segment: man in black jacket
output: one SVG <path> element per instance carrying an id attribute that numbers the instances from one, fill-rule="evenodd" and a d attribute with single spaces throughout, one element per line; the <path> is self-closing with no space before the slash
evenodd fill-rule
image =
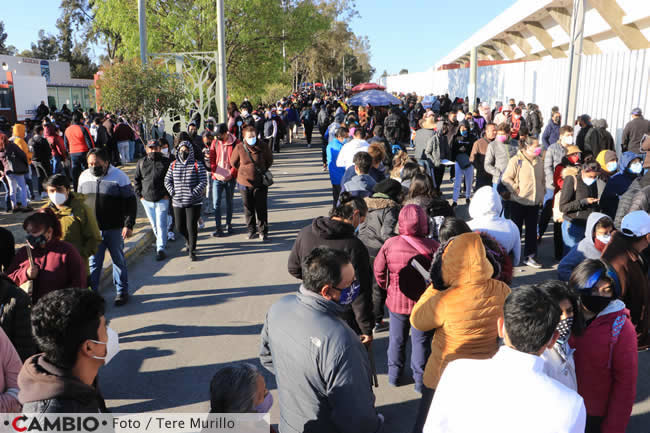
<path id="1" fill-rule="evenodd" d="M 640 147 L 642 138 L 646 134 L 650 134 L 650 121 L 644 119 L 641 108 L 636 108 L 631 112 L 632 120 L 627 123 L 623 131 L 622 142 L 622 152 L 631 151 L 639 154 L 641 151 Z"/>
<path id="2" fill-rule="evenodd" d="M 19 392 L 18 397 L 25 413 L 93 413 L 106 412 L 104 401 L 98 389 L 94 385 L 100 367 L 107 364 L 119 350 L 118 334 L 106 326 L 104 299 L 100 295 L 86 289 L 62 289 L 42 297 L 32 311 L 31 323 L 37 345 L 42 353 L 33 356 L 26 361 L 18 375 Z"/>
<path id="3" fill-rule="evenodd" d="M 43 126 L 38 125 L 34 128 L 32 137 L 29 139 L 28 146 L 32 155 L 32 163 L 38 175 L 38 188 L 42 199 L 45 198 L 43 187 L 43 183 L 52 175 L 51 163 L 52 153 L 50 145 L 46 138 L 43 135 Z"/>
<path id="4" fill-rule="evenodd" d="M 169 197 L 164 185 L 164 179 L 171 161 L 162 155 L 161 143 L 157 140 L 150 140 L 146 147 L 147 156 L 138 161 L 134 180 L 136 197 L 139 199 L 148 217 L 156 237 L 156 260 L 163 260 L 166 256 L 164 250 L 167 243 L 167 221 L 169 209 Z"/>

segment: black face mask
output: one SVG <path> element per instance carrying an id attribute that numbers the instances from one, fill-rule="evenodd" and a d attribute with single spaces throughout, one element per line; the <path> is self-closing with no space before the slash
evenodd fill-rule
<path id="1" fill-rule="evenodd" d="M 100 165 L 94 165 L 96 166 L 92 167 L 92 172 L 95 177 L 100 177 L 104 175 L 105 171 L 104 167 Z"/>
<path id="2" fill-rule="evenodd" d="M 26 236 L 26 239 L 29 245 L 34 249 L 39 248 L 43 248 L 47 242 L 47 239 L 44 234 L 42 234 L 38 236 L 34 236 L 30 234 Z"/>
<path id="3" fill-rule="evenodd" d="M 587 309 L 593 313 L 598 314 L 602 311 L 608 306 L 610 302 L 616 298 L 610 298 L 598 296 L 588 295 L 581 295 L 580 298 L 582 302 Z"/>
<path id="4" fill-rule="evenodd" d="M 161 154 L 160 152 L 151 152 L 147 154 L 148 157 L 153 160 L 156 160 L 160 158 Z"/>
<path id="5" fill-rule="evenodd" d="M 180 154 L 179 155 L 182 160 L 187 160 L 189 156 L 189 151 L 182 151 L 178 153 Z"/>

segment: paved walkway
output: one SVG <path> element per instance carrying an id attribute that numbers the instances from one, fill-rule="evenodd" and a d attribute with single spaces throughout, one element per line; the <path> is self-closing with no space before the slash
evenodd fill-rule
<path id="1" fill-rule="evenodd" d="M 238 233 L 230 237 L 216 239 L 209 236 L 215 227 L 211 219 L 200 234 L 197 251 L 200 261 L 193 263 L 181 252 L 182 240 L 171 243 L 168 249 L 169 257 L 165 262 L 155 262 L 152 249 L 130 269 L 131 299 L 129 304 L 118 309 L 110 306 L 107 315 L 111 320 L 111 326 L 120 333 L 121 352 L 100 374 L 101 387 L 110 408 L 115 412 L 165 411 L 200 412 L 209 410 L 209 381 L 217 369 L 232 362 L 250 362 L 261 368 L 276 402 L 271 413 L 273 424 L 279 421 L 279 407 L 275 379 L 260 366 L 258 359 L 259 337 L 266 312 L 273 302 L 297 289 L 299 283 L 287 273 L 287 258 L 297 232 L 315 217 L 327 213 L 331 204 L 328 174 L 321 172 L 320 148 L 307 149 L 302 143 L 289 148 L 276 156 L 273 172 L 277 181 L 269 193 L 270 242 L 246 239 L 240 197 L 236 196 L 235 227 Z M 378 410 L 386 416 L 387 432 L 410 432 L 420 397 L 410 384 L 396 388 L 388 386 L 386 352 L 389 334 L 383 331 L 373 343 L 380 386 L 375 390 Z M 650 357 L 647 352 L 641 354 L 640 379 L 636 411 L 645 414 L 633 417 L 629 431 L 645 433 L 650 422 L 650 405 L 647 373 Z M 535 272 L 526 268 L 516 268 L 515 286 L 554 277 L 554 272 L 551 268 Z M 552 238 L 542 244 L 543 262 L 550 264 Z M 466 212 L 465 206 L 459 206 L 459 213 Z M 113 297 L 106 292 L 109 303 Z"/>

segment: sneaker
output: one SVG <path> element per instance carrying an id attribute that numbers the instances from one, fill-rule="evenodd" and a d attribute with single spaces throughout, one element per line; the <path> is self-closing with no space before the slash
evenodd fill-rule
<path id="1" fill-rule="evenodd" d="M 117 306 L 121 306 L 125 305 L 128 301 L 128 297 L 129 297 L 128 293 L 123 292 L 119 293 L 118 293 L 114 301 L 114 305 Z"/>
<path id="2" fill-rule="evenodd" d="M 542 267 L 542 265 L 535 260 L 533 256 L 529 256 L 524 262 L 524 264 L 530 267 L 537 269 L 541 269 Z"/>
<path id="3" fill-rule="evenodd" d="M 161 261 L 165 259 L 166 257 L 166 253 L 165 255 L 164 251 L 161 250 L 156 253 L 156 261 Z"/>
<path id="4" fill-rule="evenodd" d="M 248 239 L 250 240 L 254 239 L 258 236 L 257 233 L 249 233 L 248 235 Z"/>
<path id="5" fill-rule="evenodd" d="M 466 198 L 465 204 L 469 206 L 470 204 L 470 198 Z"/>
<path id="6" fill-rule="evenodd" d="M 199 229 L 203 229 L 205 227 L 205 223 L 202 218 L 199 218 L 198 223 L 198 227 Z"/>
<path id="7" fill-rule="evenodd" d="M 326 164 L 323 164 L 322 172 L 327 172 L 328 169 Z"/>
<path id="8" fill-rule="evenodd" d="M 259 238 L 261 242 L 265 242 L 268 241 L 268 234 L 261 234 L 260 233 Z"/>
<path id="9" fill-rule="evenodd" d="M 220 228 L 213 232 L 212 235 L 214 237 L 222 237 L 224 233 L 223 232 Z"/>
<path id="10" fill-rule="evenodd" d="M 15 207 L 10 211 L 15 214 L 16 213 L 18 213 L 22 211 L 22 208 L 17 206 Z"/>
<path id="11" fill-rule="evenodd" d="M 175 241 L 176 239 L 175 240 L 175 235 L 173 231 L 169 231 L 168 234 L 168 241 Z"/>
<path id="12" fill-rule="evenodd" d="M 232 233 L 233 235 L 234 231 L 232 224 L 228 224 L 227 227 L 227 234 L 231 235 Z"/>
<path id="13" fill-rule="evenodd" d="M 189 252 L 189 257 L 192 262 L 193 260 L 193 262 L 198 260 L 198 259 L 195 252 L 191 252 L 190 254 Z"/>
<path id="14" fill-rule="evenodd" d="M 383 321 L 379 322 L 376 323 L 374 328 L 373 329 L 373 333 L 376 333 L 388 330 L 389 324 L 382 320 Z"/>
<path id="15" fill-rule="evenodd" d="M 456 208 L 457 207 L 457 203 L 455 202 L 452 203 L 452 208 Z"/>
<path id="16" fill-rule="evenodd" d="M 30 212 L 34 210 L 31 206 L 28 205 L 28 206 L 20 208 L 21 212 L 25 213 Z"/>

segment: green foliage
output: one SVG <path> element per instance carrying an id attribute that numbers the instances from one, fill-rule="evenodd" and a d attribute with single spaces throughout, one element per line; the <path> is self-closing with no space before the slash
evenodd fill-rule
<path id="1" fill-rule="evenodd" d="M 10 54 L 8 47 L 6 45 L 6 40 L 8 36 L 6 32 L 5 33 L 4 22 L 0 20 L 0 54 Z"/>
<path id="2" fill-rule="evenodd" d="M 120 112 L 125 113 L 135 118 L 149 118 L 154 113 L 165 113 L 169 111 L 177 111 L 182 109 L 182 102 L 185 98 L 182 82 L 176 74 L 171 73 L 165 68 L 159 64 L 150 62 L 143 67 L 138 59 L 115 64 L 104 69 L 102 75 L 97 84 L 100 94 L 100 104 L 103 109 L 113 112 Z"/>
<path id="3" fill-rule="evenodd" d="M 40 29 L 38 33 L 38 38 L 37 42 L 31 44 L 31 57 L 42 59 L 46 59 L 51 60 L 57 59 L 59 52 L 59 46 L 57 37 L 50 34 L 46 34 L 44 30 Z"/>
<path id="4" fill-rule="evenodd" d="M 282 83 L 270 83 L 265 86 L 261 101 L 266 104 L 274 104 L 283 97 L 285 97 L 291 93 L 292 89 L 290 85 Z"/>

